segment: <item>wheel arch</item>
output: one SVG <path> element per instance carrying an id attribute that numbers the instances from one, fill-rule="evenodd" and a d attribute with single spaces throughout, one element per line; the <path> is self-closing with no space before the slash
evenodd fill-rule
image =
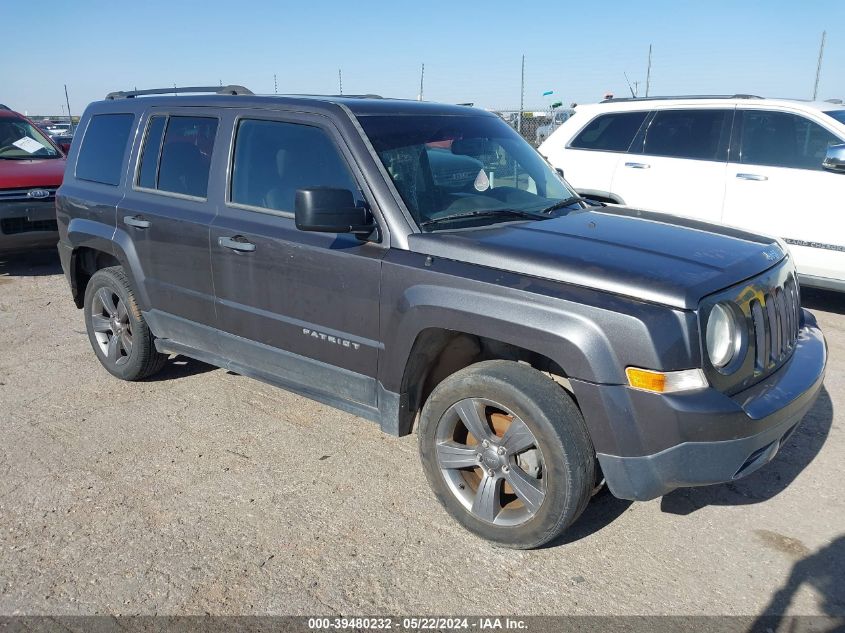
<path id="1" fill-rule="evenodd" d="M 134 246 L 125 231 L 117 230 L 113 227 L 99 222 L 74 217 L 68 225 L 67 239 L 71 247 L 69 278 L 74 303 L 79 309 L 83 305 L 86 286 L 92 275 L 101 268 L 118 265 L 122 266 L 133 285 L 137 300 L 143 310 L 150 304 L 142 283 L 136 283 L 143 279 L 142 269 Z"/>
<path id="2" fill-rule="evenodd" d="M 427 396 L 439 382 L 456 371 L 476 362 L 495 359 L 523 362 L 547 374 L 565 386 L 569 378 L 613 383 L 621 381 L 618 359 L 603 330 L 587 316 L 552 309 L 540 302 L 535 303 L 483 296 L 486 307 L 484 315 L 471 309 L 471 291 L 437 288 L 437 303 L 416 303 L 412 309 L 404 309 L 393 342 L 386 341 L 386 350 L 392 350 L 381 365 L 380 377 L 384 388 L 399 395 L 398 434 L 410 433 L 415 419 Z M 413 296 L 406 296 L 406 300 L 413 301 Z"/>

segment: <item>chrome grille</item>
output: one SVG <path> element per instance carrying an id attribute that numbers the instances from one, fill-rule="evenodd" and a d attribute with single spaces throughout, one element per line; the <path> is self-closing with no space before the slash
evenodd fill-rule
<path id="1" fill-rule="evenodd" d="M 29 187 L 31 188 L 17 189 L 0 189 L 0 202 L 13 201 L 28 201 L 32 202 L 47 201 L 55 199 L 57 187 Z M 49 196 L 42 198 L 32 198 L 28 195 L 30 190 L 45 190 L 49 192 Z"/>
<path id="2" fill-rule="evenodd" d="M 751 303 L 751 319 L 753 327 L 753 339 L 755 343 L 755 371 L 760 372 L 781 362 L 792 352 L 798 336 L 800 308 L 799 292 L 794 278 L 790 277 L 782 286 L 773 288 L 764 294 L 762 304 L 755 298 Z"/>

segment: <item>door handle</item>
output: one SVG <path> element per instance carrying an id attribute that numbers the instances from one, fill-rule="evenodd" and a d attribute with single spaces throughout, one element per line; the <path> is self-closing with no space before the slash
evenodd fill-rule
<path id="1" fill-rule="evenodd" d="M 144 229 L 149 227 L 151 223 L 147 220 L 143 219 L 143 217 L 139 215 L 134 216 L 124 216 L 124 224 L 131 226 Z"/>
<path id="2" fill-rule="evenodd" d="M 755 174 L 747 173 L 737 173 L 736 176 L 739 179 L 754 181 L 764 181 L 769 180 L 767 176 Z"/>
<path id="3" fill-rule="evenodd" d="M 236 236 L 234 237 L 220 237 L 218 240 L 219 245 L 222 247 L 241 252 L 253 252 L 256 248 L 255 244 L 248 241 L 242 236 Z"/>
<path id="4" fill-rule="evenodd" d="M 650 165 L 645 163 L 631 162 L 626 162 L 625 165 L 627 167 L 637 169 L 649 169 Z"/>

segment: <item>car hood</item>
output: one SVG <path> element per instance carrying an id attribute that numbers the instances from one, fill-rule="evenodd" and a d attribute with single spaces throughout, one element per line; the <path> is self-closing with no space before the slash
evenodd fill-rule
<path id="1" fill-rule="evenodd" d="M 12 160 L 0 159 L 0 189 L 22 189 L 36 187 L 48 187 L 53 188 L 61 185 L 67 160 L 63 157 L 50 159 Z"/>
<path id="2" fill-rule="evenodd" d="M 702 297 L 754 276 L 771 267 L 787 255 L 778 240 L 732 228 L 664 214 L 617 207 L 603 207 L 599 210 L 580 211 L 544 221 L 518 222 L 475 229 L 418 234 L 409 236 L 409 247 L 416 252 L 596 289 L 685 309 L 695 309 Z"/>

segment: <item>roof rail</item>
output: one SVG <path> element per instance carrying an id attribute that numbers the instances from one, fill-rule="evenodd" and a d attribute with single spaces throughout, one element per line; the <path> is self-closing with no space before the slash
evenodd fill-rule
<path id="1" fill-rule="evenodd" d="M 287 97 L 312 97 L 346 99 L 382 99 L 386 98 L 377 94 L 329 94 L 307 93 L 280 93 L 268 96 Z"/>
<path id="2" fill-rule="evenodd" d="M 186 93 L 209 93 L 223 95 L 251 95 L 255 93 L 244 87 L 237 85 L 228 85 L 224 86 L 188 87 L 178 87 L 149 89 L 145 90 L 122 91 L 112 92 L 106 95 L 105 100 L 112 100 L 126 98 L 134 98 L 138 96 L 153 95 L 181 94 Z"/>
<path id="3" fill-rule="evenodd" d="M 747 94 L 734 94 L 732 95 L 686 95 L 666 96 L 644 97 L 632 97 L 610 98 L 602 100 L 601 103 L 646 101 L 682 99 L 764 99 L 760 96 Z"/>

